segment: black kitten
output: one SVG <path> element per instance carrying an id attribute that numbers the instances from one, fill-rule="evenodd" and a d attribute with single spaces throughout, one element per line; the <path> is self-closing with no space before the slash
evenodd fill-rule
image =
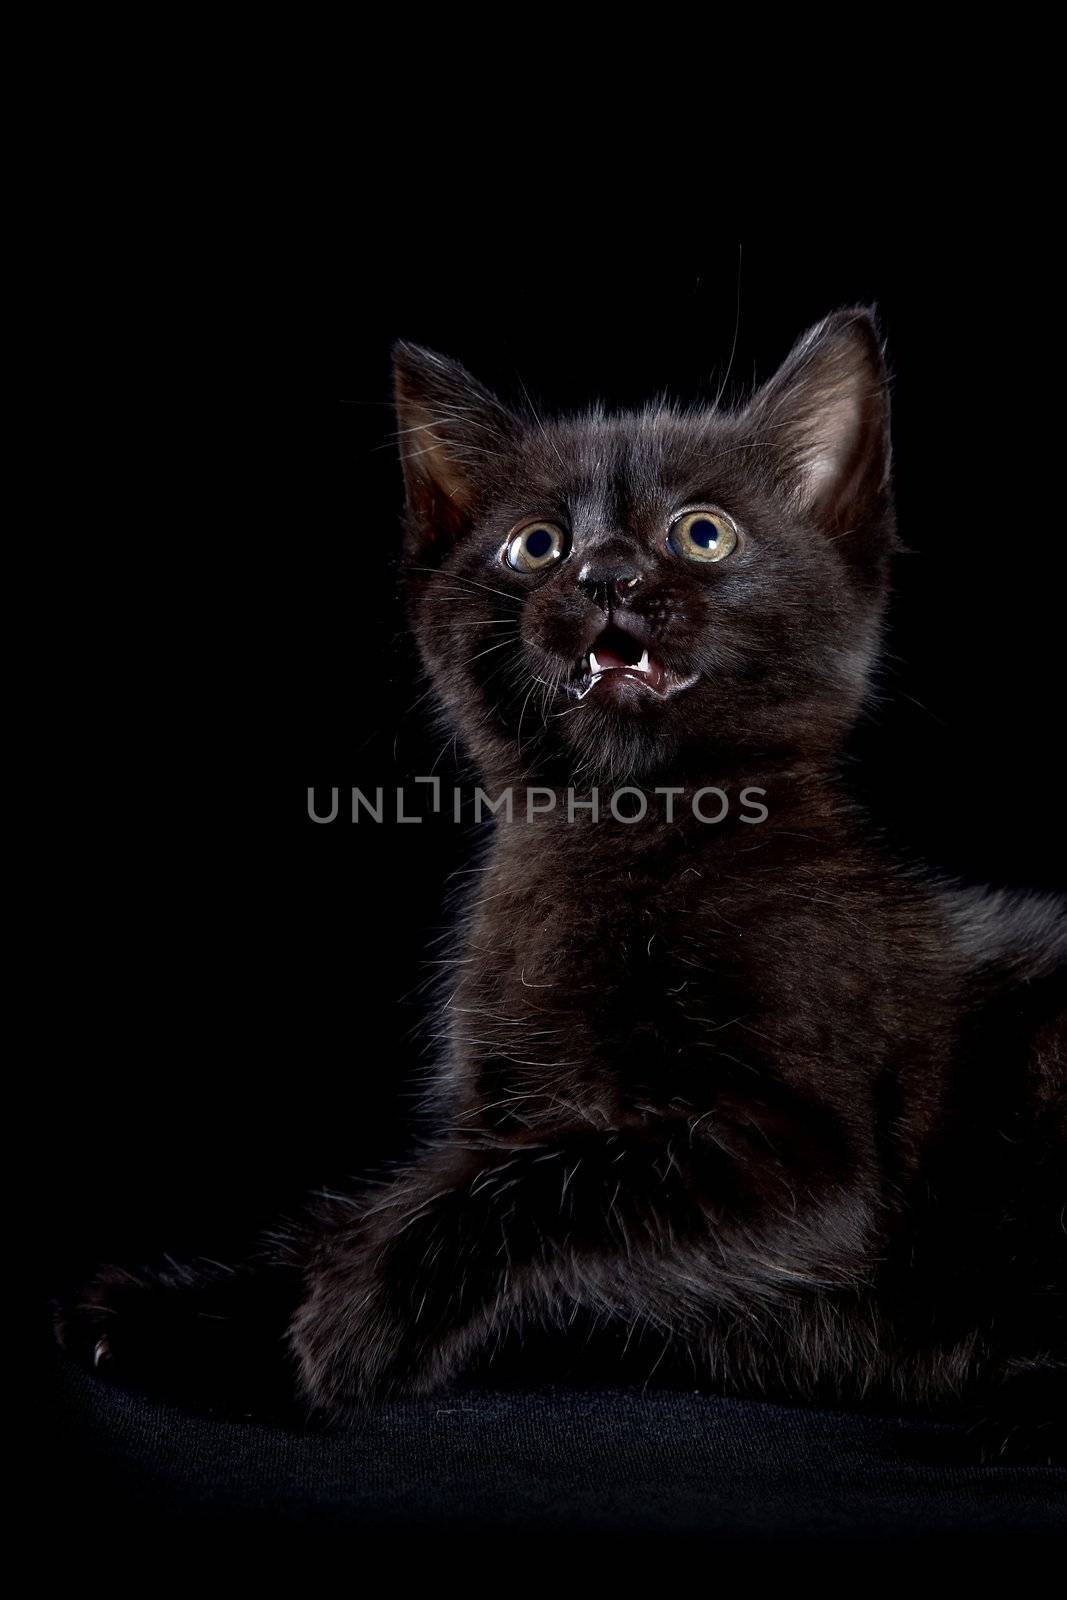
<path id="1" fill-rule="evenodd" d="M 302 1393 L 322 1409 L 441 1386 L 509 1334 L 576 1321 L 635 1334 L 646 1376 L 662 1361 L 723 1389 L 800 1398 L 938 1404 L 958 1398 L 1049 1428 L 1067 1387 L 1067 1240 L 1064 1235 L 1067 918 L 1055 900 L 961 891 L 905 869 L 884 854 L 838 787 L 837 757 L 861 707 L 878 644 L 894 540 L 886 373 L 872 316 L 852 309 L 814 328 L 744 411 L 667 409 L 531 423 L 506 409 L 456 364 L 408 345 L 396 350 L 397 402 L 407 494 L 407 572 L 414 629 L 440 705 L 500 807 L 446 992 L 437 1135 L 389 1184 L 330 1203 L 274 1257 L 294 1283 L 289 1339 Z M 66 1340 L 100 1356 L 120 1354 L 123 1324 L 143 1291 L 111 1275 L 61 1319 Z"/>

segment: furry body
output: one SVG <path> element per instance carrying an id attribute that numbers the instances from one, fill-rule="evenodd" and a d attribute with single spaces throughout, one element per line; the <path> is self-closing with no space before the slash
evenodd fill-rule
<path id="1" fill-rule="evenodd" d="M 645 1374 L 674 1367 L 722 1389 L 808 1399 L 998 1406 L 1006 1394 L 1039 1433 L 1056 1418 L 1067 1378 L 1065 917 L 1055 900 L 964 892 L 889 858 L 844 795 L 836 768 L 876 659 L 894 535 L 885 368 L 870 315 L 842 312 L 811 332 L 746 409 L 520 420 L 452 362 L 406 346 L 397 351 L 397 397 L 407 494 L 406 570 L 413 626 L 440 709 L 490 792 L 536 784 L 555 798 L 551 812 L 498 822 L 456 937 L 443 1002 L 435 1132 L 412 1163 L 384 1184 L 326 1202 L 260 1264 L 292 1285 L 288 1341 L 302 1394 L 329 1414 L 392 1392 L 431 1392 L 506 1338 L 575 1321 L 622 1332 Z M 674 820 L 657 804 L 641 822 L 567 811 L 568 788 L 675 788 Z M 118 1349 L 115 1295 L 100 1287 L 61 1321 L 67 1340 Z M 688 802 L 702 786 L 765 792 L 767 820 L 701 823 Z M 738 539 L 724 560 L 678 547 L 679 518 L 698 507 Z M 539 518 L 529 572 L 510 560 Z"/>

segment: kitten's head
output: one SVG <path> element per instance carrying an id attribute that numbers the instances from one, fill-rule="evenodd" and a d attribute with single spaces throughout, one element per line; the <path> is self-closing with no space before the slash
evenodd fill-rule
<path id="1" fill-rule="evenodd" d="M 407 495 L 406 566 L 419 649 L 447 714 L 485 775 L 498 780 L 699 776 L 736 756 L 823 756 L 837 746 L 856 717 L 877 643 L 893 535 L 886 375 L 873 316 L 859 309 L 838 312 L 806 334 L 771 381 L 742 410 L 649 408 L 643 412 L 550 420 L 514 414 L 454 362 L 406 344 L 395 351 L 396 398 Z"/>

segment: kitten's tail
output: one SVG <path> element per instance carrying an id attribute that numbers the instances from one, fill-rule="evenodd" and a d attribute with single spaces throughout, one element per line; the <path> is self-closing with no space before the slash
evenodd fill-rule
<path id="1" fill-rule="evenodd" d="M 988 975 L 996 974 L 1006 985 L 1059 975 L 1067 976 L 1067 899 L 1051 893 L 1033 893 L 1001 889 L 952 887 L 943 899 L 958 945 L 967 958 L 968 964 Z"/>

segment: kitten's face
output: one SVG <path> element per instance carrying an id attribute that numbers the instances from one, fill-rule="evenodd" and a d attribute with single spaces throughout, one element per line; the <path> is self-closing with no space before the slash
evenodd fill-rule
<path id="1" fill-rule="evenodd" d="M 414 621 L 422 655 L 450 718 L 488 776 L 529 782 L 701 776 L 739 753 L 820 753 L 837 742 L 855 717 L 876 640 L 890 530 L 884 376 L 869 319 L 853 312 L 821 325 L 746 412 L 646 413 L 524 424 L 451 364 L 402 346 L 396 361 L 407 480 Z"/>

